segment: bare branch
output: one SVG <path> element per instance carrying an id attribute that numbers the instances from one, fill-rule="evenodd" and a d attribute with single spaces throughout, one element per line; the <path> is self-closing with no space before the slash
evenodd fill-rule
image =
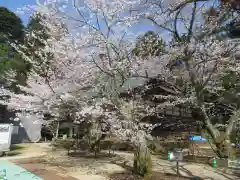
<path id="1" fill-rule="evenodd" d="M 193 27 L 195 20 L 194 22 L 195 18 L 197 5 L 197 0 L 195 0 L 194 3 L 193 12 L 192 10 L 192 15 L 189 28 L 188 31 L 188 41 L 190 41 L 192 33 L 193 33 Z"/>
<path id="2" fill-rule="evenodd" d="M 194 2 L 202 2 L 211 1 L 209 0 L 185 0 L 185 1 L 181 3 L 173 9 L 169 10 L 172 12 L 178 11 L 178 10 L 182 9 L 187 5 Z"/>

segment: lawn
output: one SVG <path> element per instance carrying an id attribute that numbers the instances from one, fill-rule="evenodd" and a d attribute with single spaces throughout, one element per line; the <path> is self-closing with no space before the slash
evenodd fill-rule
<path id="1" fill-rule="evenodd" d="M 12 144 L 10 150 L 7 154 L 9 156 L 13 156 L 22 154 L 31 144 L 29 143 L 24 143 L 22 144 Z"/>

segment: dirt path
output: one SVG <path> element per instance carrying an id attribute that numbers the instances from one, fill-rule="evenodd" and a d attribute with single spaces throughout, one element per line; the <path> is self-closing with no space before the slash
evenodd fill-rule
<path id="1" fill-rule="evenodd" d="M 215 169 L 210 166 L 206 164 L 202 164 L 187 162 L 180 162 L 179 165 L 179 171 L 182 176 L 192 177 L 193 176 L 197 176 L 207 180 L 239 180 L 240 178 L 240 177 L 227 172 L 221 169 Z M 153 170 L 158 172 L 162 172 L 166 173 L 175 174 L 177 173 L 176 162 L 171 162 L 166 160 L 160 159 L 155 156 L 152 157 L 153 165 Z M 126 159 L 124 160 L 133 160 L 133 156 L 131 154 L 123 152 L 122 152 L 117 153 Z"/>
<path id="2" fill-rule="evenodd" d="M 51 148 L 49 148 L 49 144 L 41 143 L 29 143 L 27 144 L 23 144 L 20 146 L 24 147 L 19 151 L 22 152 L 18 155 L 9 157 L 4 157 L 0 159 L 1 160 L 9 160 L 15 164 L 19 166 L 40 177 L 45 180 L 78 180 L 74 178 L 69 176 L 65 176 L 66 171 L 62 171 L 62 173 L 60 173 L 62 169 L 58 168 L 54 169 L 41 162 L 41 159 L 47 155 L 51 150 Z"/>
<path id="3" fill-rule="evenodd" d="M 110 158 L 109 157 L 105 158 L 100 158 L 96 159 L 88 157 L 72 157 L 61 155 L 56 154 L 52 156 L 51 162 L 59 165 L 62 164 L 62 168 L 65 169 L 68 174 L 69 175 L 81 180 L 108 180 L 109 175 L 117 173 L 120 173 L 124 171 L 128 168 L 132 166 L 133 159 L 133 155 L 131 153 L 121 152 L 116 152 L 118 156 Z M 240 178 L 235 175 L 225 172 L 219 169 L 215 169 L 208 165 L 204 164 L 191 163 L 181 162 L 180 165 L 180 174 L 183 176 L 190 177 L 197 176 L 207 180 L 239 180 Z M 177 174 L 176 166 L 176 162 L 172 162 L 165 160 L 159 159 L 154 156 L 152 157 L 153 163 L 153 171 L 161 173 Z"/>
<path id="4" fill-rule="evenodd" d="M 21 166 L 22 167 L 32 173 L 40 177 L 45 180 L 78 180 L 72 177 L 68 176 L 67 176 L 62 173 L 59 173 L 53 170 L 46 170 L 49 168 L 46 168 L 44 164 L 36 163 L 18 163 L 17 165 Z"/>
<path id="5" fill-rule="evenodd" d="M 12 160 L 17 164 L 35 174 L 41 177 L 45 180 L 109 180 L 109 176 L 116 173 L 121 173 L 125 171 L 130 167 L 131 168 L 133 160 L 133 156 L 131 153 L 123 152 L 116 152 L 115 156 L 109 157 L 105 155 L 96 159 L 94 157 L 86 155 L 67 156 L 66 151 L 58 151 L 52 152 L 48 145 L 44 144 L 33 144 L 27 149 L 22 153 L 25 155 L 38 155 L 44 152 L 46 156 L 27 159 L 26 158 L 19 160 Z M 198 176 L 205 179 L 218 180 L 236 180 L 240 179 L 240 177 L 235 176 L 218 169 L 214 169 L 208 165 L 193 163 L 180 163 L 180 173 L 185 176 Z M 175 162 L 169 162 L 169 161 L 160 159 L 155 156 L 152 157 L 153 163 L 153 170 L 156 172 L 165 173 L 176 174 L 176 169 Z"/>

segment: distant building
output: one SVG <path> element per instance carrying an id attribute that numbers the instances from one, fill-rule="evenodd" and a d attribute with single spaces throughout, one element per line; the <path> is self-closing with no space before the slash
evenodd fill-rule
<path id="1" fill-rule="evenodd" d="M 152 134 L 154 136 L 167 136 L 173 134 L 198 134 L 198 125 L 196 119 L 193 118 L 192 113 L 187 107 L 179 106 L 169 107 L 156 109 L 156 113 L 153 115 L 145 116 L 141 121 L 142 123 L 157 124 L 162 124 L 153 129 Z M 157 78 L 152 78 L 151 82 L 145 82 L 138 86 L 136 84 L 130 91 L 124 91 L 121 93 L 121 97 L 126 99 L 130 99 L 137 94 L 138 98 L 142 98 L 143 104 L 146 104 L 146 108 L 149 105 L 153 107 L 160 103 L 161 103 L 161 95 L 165 95 L 174 94 L 174 87 L 167 83 L 162 81 Z M 146 83 L 148 83 L 148 90 L 146 90 Z"/>

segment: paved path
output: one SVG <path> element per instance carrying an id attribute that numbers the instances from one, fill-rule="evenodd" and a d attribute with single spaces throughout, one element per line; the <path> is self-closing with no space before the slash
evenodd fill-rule
<path id="1" fill-rule="evenodd" d="M 43 164 L 39 163 L 33 163 L 40 159 L 41 161 L 41 157 L 45 156 L 51 148 L 47 147 L 50 145 L 46 144 L 39 144 L 31 143 L 33 144 L 28 144 L 26 148 L 24 148 L 20 155 L 0 157 L 0 170 L 2 169 L 6 169 L 7 173 L 6 172 L 8 180 L 40 180 L 77 180 L 77 179 L 67 176 L 64 174 L 59 173 L 50 169 Z"/>
<path id="2" fill-rule="evenodd" d="M 192 177 L 193 176 L 198 176 L 206 180 L 240 180 L 240 176 L 234 175 L 223 170 L 219 169 L 215 169 L 213 168 L 209 165 L 205 164 L 201 164 L 188 162 L 189 163 L 184 162 L 183 164 L 183 162 L 179 164 L 180 166 L 180 174 L 186 176 Z M 176 162 L 172 162 L 154 157 L 152 158 L 153 162 L 153 170 L 156 171 L 167 173 L 172 173 L 176 174 L 177 171 L 176 166 Z M 122 152 L 120 152 L 116 153 L 120 155 L 130 163 L 129 165 L 133 164 L 132 163 L 133 156 L 131 154 Z"/>
<path id="3" fill-rule="evenodd" d="M 7 180 L 17 180 L 15 179 L 20 180 L 45 180 L 41 178 L 40 177 L 35 175 L 36 174 L 33 174 L 27 170 L 23 168 L 8 161 L 1 161 L 0 164 L 0 171 L 5 170 L 6 170 L 6 174 Z"/>
<path id="4" fill-rule="evenodd" d="M 37 157 L 44 155 L 44 153 L 39 153 L 41 150 L 37 151 L 33 146 L 29 151 L 19 156 L 11 157 L 6 157 L 0 158 L 0 163 L 4 161 L 9 160 L 14 161 L 15 164 L 21 167 L 46 180 L 77 180 L 67 176 L 63 174 L 59 174 L 59 172 L 50 170 L 52 169 L 46 168 L 43 164 L 36 162 L 26 162 L 26 160 L 30 158 L 31 160 Z M 238 177 L 219 169 L 215 169 L 208 165 L 193 163 L 180 163 L 180 174 L 187 176 L 198 176 L 206 180 L 240 180 L 240 177 Z M 157 157 L 153 157 L 153 166 L 155 171 L 163 172 L 168 173 L 176 173 L 176 162 L 170 162 L 166 160 L 158 159 Z M 82 180 L 88 180 L 92 179 L 96 180 L 100 180 L 100 176 L 95 173 L 88 175 L 83 173 L 79 176 L 79 172 L 76 172 L 76 178 Z M 133 160 L 133 156 L 131 153 L 121 152 L 115 152 L 125 159 L 119 161 L 126 161 L 128 165 L 132 165 Z M 121 170 L 122 172 L 122 167 L 117 168 L 115 163 L 112 169 L 112 162 L 108 162 L 109 166 L 104 171 L 109 172 L 114 169 L 114 171 Z M 90 167 L 96 165 L 95 170 L 103 171 L 102 169 L 104 166 L 103 162 L 99 162 L 100 164 L 96 163 L 94 159 Z M 79 160 L 79 163 L 84 165 L 84 162 Z M 62 154 L 59 158 L 63 159 Z M 15 178 L 8 180 L 17 180 Z M 15 161 L 19 158 L 19 162 Z M 80 167 L 81 171 L 84 168 Z M 64 172 L 61 169 L 60 172 Z M 70 158 L 66 157 L 68 159 Z"/>
<path id="5" fill-rule="evenodd" d="M 46 168 L 44 164 L 36 163 L 23 163 L 18 165 L 26 169 L 36 175 L 44 179 L 45 180 L 78 180 L 74 178 L 66 175 L 66 174 L 56 172 L 56 171 L 51 170 L 47 168 Z M 87 179 L 80 179 L 83 180 L 89 180 Z M 15 180 L 14 178 L 13 180 Z"/>
<path id="6" fill-rule="evenodd" d="M 180 163 L 179 166 L 179 170 L 181 175 L 188 176 L 198 176 L 204 179 L 209 180 L 239 180 L 240 178 L 236 176 L 226 172 L 224 172 L 224 170 L 219 169 L 215 169 L 210 166 L 205 164 L 189 163 Z M 169 173 L 177 173 L 176 162 L 171 162 L 163 160 L 158 160 L 156 163 L 156 160 L 154 164 L 157 164 L 154 169 L 162 172 Z"/>

